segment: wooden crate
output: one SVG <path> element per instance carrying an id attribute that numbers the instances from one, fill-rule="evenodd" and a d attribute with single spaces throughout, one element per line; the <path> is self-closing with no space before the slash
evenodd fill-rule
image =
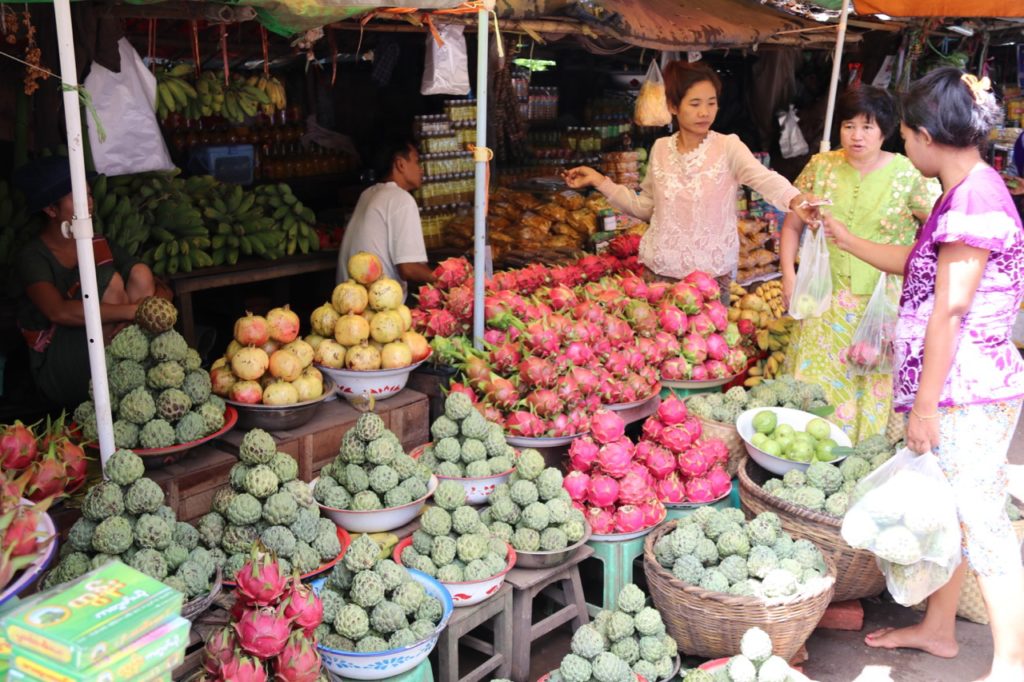
<path id="1" fill-rule="evenodd" d="M 217 488 L 228 483 L 230 469 L 238 461 L 236 455 L 215 445 L 205 445 L 194 449 L 182 460 L 159 469 L 147 471 L 146 476 L 158 483 L 166 494 L 166 504 L 175 510 L 179 520 L 192 522 L 209 511 L 213 495 Z"/>

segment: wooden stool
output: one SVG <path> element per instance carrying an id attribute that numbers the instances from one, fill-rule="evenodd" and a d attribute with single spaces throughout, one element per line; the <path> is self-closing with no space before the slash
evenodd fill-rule
<path id="1" fill-rule="evenodd" d="M 441 633 L 438 645 L 440 682 L 471 682 L 509 675 L 513 642 L 511 615 L 513 604 L 513 588 L 506 582 L 494 595 L 474 606 L 456 608 L 445 630 Z M 459 643 L 490 657 L 463 677 L 459 675 Z M 493 619 L 493 644 L 469 635 L 472 630 Z"/>
<path id="2" fill-rule="evenodd" d="M 547 569 L 526 569 L 514 568 L 506 575 L 506 581 L 515 588 L 513 599 L 513 639 L 511 679 L 517 682 L 526 682 L 530 672 L 530 658 L 532 643 L 563 624 L 572 621 L 574 630 L 587 623 L 589 619 L 579 571 L 579 563 L 593 554 L 593 549 L 584 544 L 565 564 Z M 536 623 L 532 622 L 535 597 L 542 594 L 562 606 L 555 612 Z"/>

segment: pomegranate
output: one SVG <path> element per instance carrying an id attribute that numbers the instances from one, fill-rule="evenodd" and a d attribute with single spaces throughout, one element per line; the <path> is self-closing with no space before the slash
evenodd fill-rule
<path id="1" fill-rule="evenodd" d="M 375 314 L 369 326 L 370 334 L 374 340 L 380 343 L 385 344 L 399 339 L 404 331 L 404 324 L 399 313 L 393 310 L 389 310 Z"/>
<path id="2" fill-rule="evenodd" d="M 283 346 L 281 350 L 293 353 L 299 360 L 303 368 L 309 367 L 312 364 L 315 350 L 306 340 L 297 339 Z"/>
<path id="3" fill-rule="evenodd" d="M 302 363 L 294 353 L 284 350 L 277 350 L 269 358 L 269 370 L 271 375 L 276 378 L 288 382 L 293 381 L 299 377 L 302 371 L 303 367 Z"/>
<path id="4" fill-rule="evenodd" d="M 263 389 L 257 381 L 237 381 L 231 388 L 229 394 L 230 400 L 241 403 L 252 404 L 260 404 L 263 399 Z"/>
<path id="5" fill-rule="evenodd" d="M 224 357 L 229 362 L 238 351 L 245 347 L 240 343 L 236 340 L 232 339 L 229 343 L 226 349 Z"/>
<path id="6" fill-rule="evenodd" d="M 401 285 L 395 280 L 388 278 L 383 278 L 372 283 L 369 289 L 369 307 L 375 311 L 394 310 L 403 303 L 404 295 Z"/>
<path id="7" fill-rule="evenodd" d="M 264 343 L 259 347 L 269 356 L 275 352 L 281 347 L 280 343 L 272 339 Z"/>
<path id="8" fill-rule="evenodd" d="M 266 318 L 269 329 L 270 338 L 282 344 L 290 343 L 298 338 L 300 330 L 300 321 L 298 315 L 290 309 L 290 306 L 286 304 L 282 307 L 277 307 L 268 311 Z"/>
<path id="9" fill-rule="evenodd" d="M 318 346 L 315 352 L 314 361 L 318 364 L 331 369 L 340 369 L 345 365 L 346 348 L 332 339 L 324 339 Z"/>
<path id="10" fill-rule="evenodd" d="M 359 345 L 351 347 L 346 353 L 345 364 L 348 369 L 360 371 L 375 370 L 380 369 L 381 365 L 381 353 L 373 346 L 364 341 Z"/>
<path id="11" fill-rule="evenodd" d="M 333 336 L 336 324 L 340 316 L 331 303 L 326 303 L 313 310 L 310 319 L 313 333 L 320 336 L 325 337 Z"/>
<path id="12" fill-rule="evenodd" d="M 401 339 L 409 348 L 412 356 L 412 362 L 418 362 L 423 360 L 429 356 L 431 352 L 431 347 L 425 337 L 418 333 L 413 331 L 407 331 L 402 334 Z"/>
<path id="13" fill-rule="evenodd" d="M 227 365 L 228 360 L 224 355 L 214 361 L 211 366 L 211 371 Z"/>
<path id="14" fill-rule="evenodd" d="M 240 344 L 244 346 L 261 346 L 270 339 L 270 330 L 266 318 L 247 312 L 246 316 L 236 320 L 234 327 L 234 339 Z"/>
<path id="15" fill-rule="evenodd" d="M 231 368 L 234 374 L 240 379 L 254 381 L 260 378 L 267 370 L 269 366 L 269 357 L 265 351 L 260 348 L 252 347 L 248 347 L 240 350 L 231 358 Z"/>
<path id="16" fill-rule="evenodd" d="M 386 343 L 380 353 L 381 359 L 381 368 L 388 369 L 406 367 L 412 363 L 412 354 L 408 345 L 400 341 Z"/>
<path id="17" fill-rule="evenodd" d="M 274 381 L 263 390 L 262 399 L 263 404 L 270 405 L 291 405 L 299 402 L 299 394 L 297 388 L 293 385 L 285 381 Z"/>
<path id="18" fill-rule="evenodd" d="M 348 274 L 352 279 L 361 284 L 370 284 L 374 282 L 382 276 L 384 272 L 383 266 L 379 258 L 375 254 L 363 251 L 355 254 L 350 257 L 347 264 Z"/>
<path id="19" fill-rule="evenodd" d="M 334 328 L 333 335 L 337 342 L 344 346 L 349 347 L 356 345 L 367 340 L 370 334 L 370 326 L 366 319 L 357 314 L 348 314 L 339 318 Z"/>
<path id="20" fill-rule="evenodd" d="M 326 338 L 318 334 L 310 334 L 305 337 L 304 341 L 313 349 L 314 353 L 319 346 L 319 344 Z"/>
<path id="21" fill-rule="evenodd" d="M 323 395 L 323 383 L 321 378 L 303 371 L 302 375 L 290 384 L 294 387 L 297 393 L 298 402 L 304 402 L 318 398 Z"/>
<path id="22" fill-rule="evenodd" d="M 228 395 L 232 387 L 238 380 L 229 367 L 225 366 L 220 366 L 210 370 L 211 386 L 213 394 L 223 397 Z"/>
<path id="23" fill-rule="evenodd" d="M 366 308 L 368 304 L 368 294 L 366 288 L 352 280 L 348 280 L 336 286 L 332 292 L 331 303 L 334 309 L 341 315 L 350 314 L 361 314 Z"/>

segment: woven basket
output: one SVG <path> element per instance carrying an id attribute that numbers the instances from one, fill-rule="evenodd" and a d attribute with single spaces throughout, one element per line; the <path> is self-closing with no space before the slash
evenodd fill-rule
<path id="1" fill-rule="evenodd" d="M 185 603 L 182 608 L 181 613 L 182 617 L 192 621 L 209 609 L 222 589 L 222 570 L 218 567 L 211 585 L 210 591 L 206 594 Z"/>
<path id="2" fill-rule="evenodd" d="M 672 521 L 661 526 L 647 536 L 644 545 L 644 568 L 649 590 L 657 610 L 661 613 L 669 633 L 687 655 L 711 658 L 735 655 L 739 650 L 743 634 L 752 627 L 759 627 L 772 638 L 774 653 L 787 660 L 792 658 L 809 637 L 820 620 L 832 598 L 836 567 L 829 557 L 825 555 L 829 580 L 823 581 L 826 586 L 811 594 L 802 594 L 769 605 L 757 598 L 708 591 L 677 579 L 655 559 L 653 548 L 658 539 L 675 528 L 677 521 Z"/>
<path id="3" fill-rule="evenodd" d="M 772 475 L 747 457 L 739 471 L 741 509 L 749 516 L 755 516 L 761 512 L 770 511 L 777 514 L 784 530 L 797 538 L 805 538 L 815 543 L 837 566 L 837 578 L 834 593 L 834 601 L 842 601 L 876 596 L 885 589 L 885 579 L 877 566 L 875 555 L 867 550 L 851 548 L 843 539 L 840 532 L 843 519 L 790 504 L 766 492 L 760 487 Z"/>
<path id="4" fill-rule="evenodd" d="M 727 446 L 729 453 L 729 459 L 727 465 L 727 470 L 730 476 L 736 477 L 741 461 L 746 455 L 745 445 L 734 424 L 720 422 L 708 420 L 692 415 L 696 419 L 701 423 L 702 433 L 708 437 L 722 440 Z"/>

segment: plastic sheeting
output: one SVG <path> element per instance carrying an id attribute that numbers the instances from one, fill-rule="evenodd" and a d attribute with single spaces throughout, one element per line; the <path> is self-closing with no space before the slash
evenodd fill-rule
<path id="1" fill-rule="evenodd" d="M 855 0 L 854 4 L 856 13 L 862 15 L 880 13 L 895 17 L 915 17 L 930 16 L 953 17 L 1017 17 L 1024 16 L 1024 3 L 1017 0 L 936 0 Z"/>

